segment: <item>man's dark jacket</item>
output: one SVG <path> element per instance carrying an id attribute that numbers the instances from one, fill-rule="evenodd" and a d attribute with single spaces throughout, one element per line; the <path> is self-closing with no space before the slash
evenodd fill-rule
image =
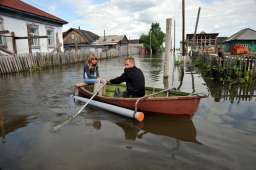
<path id="1" fill-rule="evenodd" d="M 124 69 L 124 73 L 121 76 L 111 80 L 110 81 L 111 84 L 119 84 L 123 82 L 126 82 L 128 96 L 137 97 L 141 97 L 145 95 L 145 80 L 144 76 L 142 72 L 139 68 L 135 67 L 132 68 Z"/>

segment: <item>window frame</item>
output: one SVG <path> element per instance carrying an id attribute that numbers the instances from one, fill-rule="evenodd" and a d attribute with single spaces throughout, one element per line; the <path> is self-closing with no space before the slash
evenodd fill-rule
<path id="1" fill-rule="evenodd" d="M 56 44 L 55 39 L 55 29 L 51 27 L 46 27 L 46 35 L 48 36 L 47 39 L 47 47 L 50 48 L 55 48 Z M 52 36 L 50 37 L 49 38 L 48 31 L 51 31 L 52 32 Z M 49 44 L 49 40 L 52 40 L 52 44 Z"/>
<path id="2" fill-rule="evenodd" d="M 28 24 L 28 36 L 29 34 L 33 37 L 34 36 L 40 36 L 39 29 L 39 25 L 33 24 Z M 31 47 L 33 49 L 40 49 L 40 38 L 32 38 Z M 37 32 L 36 33 L 32 33 L 31 30 L 33 29 L 37 29 Z M 33 43 L 36 42 L 35 44 Z"/>
<path id="3" fill-rule="evenodd" d="M 1 35 L 0 36 L 1 42 L 0 40 L 1 44 L 0 42 L 0 47 L 4 48 L 8 48 L 7 47 L 6 37 L 5 37 Z M 3 31 L 4 29 L 4 20 L 1 16 L 0 18 L 0 31 Z"/>

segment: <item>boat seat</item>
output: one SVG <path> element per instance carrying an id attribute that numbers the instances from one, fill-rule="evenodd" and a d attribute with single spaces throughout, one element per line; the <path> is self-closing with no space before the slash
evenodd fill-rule
<path id="1" fill-rule="evenodd" d="M 78 87 L 82 87 L 86 85 L 86 83 L 82 82 L 80 83 L 78 83 L 74 86 Z"/>

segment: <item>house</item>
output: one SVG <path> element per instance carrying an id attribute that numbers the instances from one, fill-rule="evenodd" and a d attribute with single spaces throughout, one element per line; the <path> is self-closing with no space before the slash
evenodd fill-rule
<path id="1" fill-rule="evenodd" d="M 186 44 L 188 48 L 192 48 L 193 45 L 193 48 L 198 50 L 199 51 L 206 52 L 215 53 L 217 49 L 217 39 L 218 33 L 210 33 L 202 32 L 198 34 L 197 33 L 194 39 L 194 34 L 187 34 L 186 37 Z"/>
<path id="2" fill-rule="evenodd" d="M 44 52 L 44 53 L 56 51 L 63 51 L 62 26 L 68 23 L 62 19 L 43 11 L 20 0 L 1 0 L 0 3 L 0 53 L 7 54 L 19 54 L 39 52 Z"/>
<path id="3" fill-rule="evenodd" d="M 78 50 L 78 49 L 82 51 L 88 51 L 93 52 L 94 50 L 94 46 L 92 45 L 90 45 L 100 37 L 96 34 L 90 31 L 80 29 L 80 26 L 78 29 L 74 28 L 70 28 L 70 29 L 63 33 L 63 37 L 64 45 L 65 50 Z"/>
<path id="4" fill-rule="evenodd" d="M 225 41 L 225 43 L 224 48 L 225 52 L 229 52 L 233 54 L 241 54 L 256 53 L 256 31 L 252 29 L 248 28 L 245 28 L 234 34 Z"/>
<path id="5" fill-rule="evenodd" d="M 143 44 L 139 42 L 139 39 L 131 39 L 133 40 L 129 40 L 128 47 L 128 51 L 129 55 L 137 55 L 141 54 L 141 55 L 145 54 L 145 49 L 143 48 Z"/>
<path id="6" fill-rule="evenodd" d="M 94 42 L 92 44 L 95 48 L 97 52 L 106 51 L 109 49 L 116 49 L 118 51 L 118 55 L 121 56 L 128 56 L 129 52 L 128 51 L 128 44 L 129 42 L 126 36 L 127 35 L 109 35 L 105 36 L 105 35 L 98 38 L 100 39 L 98 39 Z"/>

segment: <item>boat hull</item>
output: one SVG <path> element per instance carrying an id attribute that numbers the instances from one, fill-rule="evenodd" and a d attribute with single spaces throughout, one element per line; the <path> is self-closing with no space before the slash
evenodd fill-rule
<path id="1" fill-rule="evenodd" d="M 146 114 L 148 113 L 157 114 L 173 115 L 178 116 L 188 116 L 190 117 L 194 115 L 194 114 L 197 110 L 200 100 L 201 96 L 170 96 L 168 97 L 150 97 L 142 100 L 138 103 L 137 108 L 138 106 L 138 111 L 142 111 Z M 94 100 L 114 105 L 130 109 L 135 109 L 135 104 L 138 98 L 129 98 L 97 96 L 95 96 Z M 76 95 L 83 97 L 90 98 L 93 94 L 93 93 L 87 90 L 86 85 L 84 86 L 75 86 L 75 91 Z"/>

